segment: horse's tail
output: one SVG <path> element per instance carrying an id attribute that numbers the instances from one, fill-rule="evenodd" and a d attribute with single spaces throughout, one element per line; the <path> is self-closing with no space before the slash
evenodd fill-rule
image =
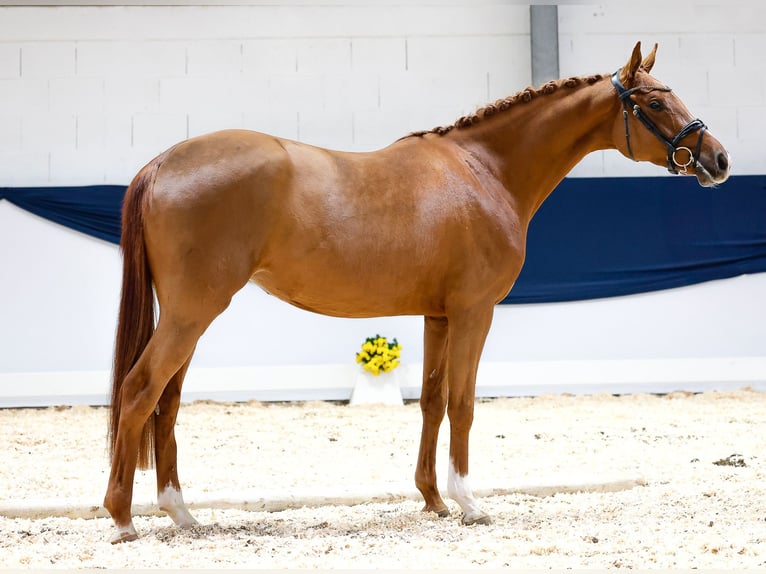
<path id="1" fill-rule="evenodd" d="M 152 274 L 147 259 L 144 238 L 144 210 L 149 190 L 153 185 L 157 170 L 165 154 L 163 154 L 142 169 L 135 177 L 125 193 L 122 210 L 121 249 L 123 257 L 123 276 L 115 345 L 112 380 L 111 408 L 109 426 L 109 453 L 113 456 L 120 417 L 122 386 L 128 373 L 138 360 L 155 330 L 155 316 Z M 138 467 L 142 469 L 150 468 L 154 462 L 154 412 L 144 426 L 138 454 Z"/>

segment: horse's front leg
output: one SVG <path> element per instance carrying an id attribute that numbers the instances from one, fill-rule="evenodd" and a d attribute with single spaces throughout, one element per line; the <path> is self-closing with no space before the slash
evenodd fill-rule
<path id="1" fill-rule="evenodd" d="M 469 464 L 469 435 L 473 420 L 476 377 L 480 357 L 493 316 L 493 306 L 488 309 L 476 310 L 450 318 L 448 346 L 448 378 L 449 394 L 447 411 L 450 424 L 450 450 L 448 476 L 448 493 L 463 509 L 463 524 L 491 524 L 491 518 L 482 510 L 471 489 L 468 478 Z"/>
<path id="2" fill-rule="evenodd" d="M 188 529 L 198 523 L 189 512 L 184 501 L 181 490 L 177 466 L 177 446 L 174 432 L 174 428 L 181 398 L 181 387 L 192 357 L 190 357 L 178 372 L 171 379 L 158 402 L 155 419 L 155 453 L 157 484 L 157 498 L 160 509 L 167 513 L 177 526 Z"/>
<path id="3" fill-rule="evenodd" d="M 423 380 L 420 402 L 423 421 L 420 446 L 415 477 L 416 485 L 425 499 L 424 511 L 432 511 L 443 517 L 449 516 L 449 511 L 438 490 L 435 466 L 438 431 L 444 416 L 447 402 L 446 353 L 448 324 L 446 318 L 425 317 Z"/>

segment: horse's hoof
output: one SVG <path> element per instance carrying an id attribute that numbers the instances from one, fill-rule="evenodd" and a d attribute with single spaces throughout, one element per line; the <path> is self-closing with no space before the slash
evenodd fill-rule
<path id="1" fill-rule="evenodd" d="M 131 523 L 128 527 L 118 528 L 114 535 L 110 539 L 111 544 L 117 544 L 121 543 L 134 541 L 138 539 L 138 536 L 136 530 Z"/>
<path id="2" fill-rule="evenodd" d="M 175 525 L 182 529 L 191 529 L 199 524 L 197 520 L 191 515 L 185 507 L 177 508 L 168 508 L 160 507 L 160 510 L 166 512 L 173 521 Z"/>
<path id="3" fill-rule="evenodd" d="M 187 530 L 191 529 L 199 525 L 198 521 L 192 517 L 191 518 L 190 516 L 191 520 L 183 522 L 177 525 L 179 527 L 182 529 Z"/>
<path id="4" fill-rule="evenodd" d="M 440 507 L 432 507 L 427 505 L 421 510 L 424 512 L 432 512 L 436 513 L 438 517 L 443 518 L 449 517 L 450 515 L 449 509 L 445 505 Z"/>
<path id="5" fill-rule="evenodd" d="M 482 513 L 476 516 L 470 517 L 466 515 L 463 515 L 462 520 L 462 524 L 467 525 L 467 526 L 476 524 L 481 525 L 492 525 L 492 518 L 486 514 Z"/>

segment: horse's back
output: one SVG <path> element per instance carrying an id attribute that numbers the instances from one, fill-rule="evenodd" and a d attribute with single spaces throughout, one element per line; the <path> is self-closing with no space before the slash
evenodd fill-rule
<path id="1" fill-rule="evenodd" d="M 235 185 L 255 175 L 262 178 L 265 172 L 275 173 L 275 167 L 281 164 L 283 170 L 287 165 L 287 157 L 279 138 L 258 132 L 243 130 L 226 130 L 203 135 L 180 142 L 167 151 L 157 176 L 158 189 L 156 193 L 160 193 L 171 199 L 172 193 L 181 193 L 186 200 L 190 199 L 190 190 L 195 190 L 195 195 L 207 192 L 212 193 L 229 185 Z"/>

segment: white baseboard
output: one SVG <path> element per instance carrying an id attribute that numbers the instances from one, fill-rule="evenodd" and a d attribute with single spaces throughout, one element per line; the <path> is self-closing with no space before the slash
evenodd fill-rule
<path id="1" fill-rule="evenodd" d="M 481 364 L 477 381 L 477 397 L 532 396 L 553 393 L 591 394 L 600 393 L 622 394 L 636 392 L 663 393 L 681 390 L 696 392 L 747 387 L 766 391 L 766 357 L 722 358 L 517 362 L 486 362 Z M 186 402 L 198 400 L 237 401 L 257 400 L 262 401 L 346 400 L 350 399 L 359 366 L 354 365 L 316 365 L 302 366 L 215 368 L 191 368 L 184 386 L 182 399 Z M 0 407 L 34 407 L 58 405 L 106 405 L 109 400 L 109 371 L 87 371 L 83 372 L 42 372 L 0 373 Z M 404 399 L 416 399 L 420 397 L 421 364 L 408 364 L 400 367 L 399 378 Z"/>

